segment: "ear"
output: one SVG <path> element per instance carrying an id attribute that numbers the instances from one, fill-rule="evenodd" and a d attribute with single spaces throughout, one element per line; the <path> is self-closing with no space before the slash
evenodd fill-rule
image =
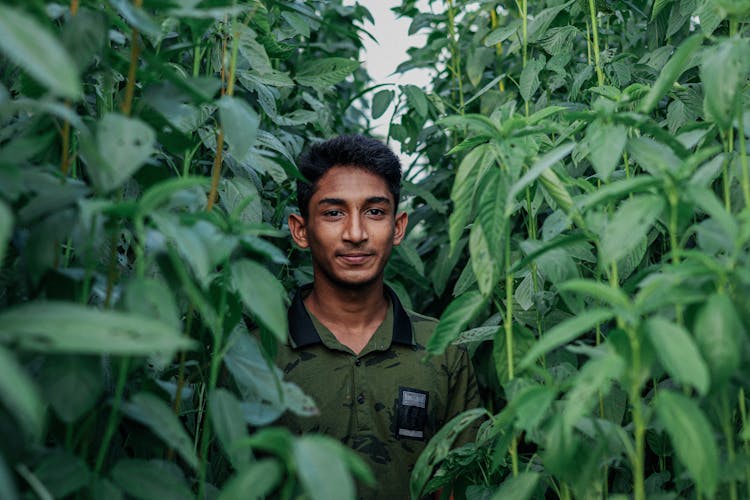
<path id="1" fill-rule="evenodd" d="M 394 234 L 393 241 L 393 245 L 395 246 L 399 245 L 404 238 L 408 222 L 408 216 L 406 212 L 401 212 L 396 215 L 395 220 Z"/>
<path id="2" fill-rule="evenodd" d="M 288 218 L 288 226 L 289 226 L 291 235 L 295 243 L 301 248 L 305 249 L 309 247 L 309 242 L 307 238 L 306 222 L 302 216 L 297 214 L 290 214 Z"/>

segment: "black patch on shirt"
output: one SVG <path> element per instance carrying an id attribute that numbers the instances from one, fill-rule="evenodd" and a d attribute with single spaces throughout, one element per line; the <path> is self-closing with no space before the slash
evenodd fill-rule
<path id="1" fill-rule="evenodd" d="M 429 393 L 422 390 L 400 386 L 397 404 L 397 416 L 395 434 L 398 439 L 404 438 L 425 441 L 425 427 L 427 422 Z"/>

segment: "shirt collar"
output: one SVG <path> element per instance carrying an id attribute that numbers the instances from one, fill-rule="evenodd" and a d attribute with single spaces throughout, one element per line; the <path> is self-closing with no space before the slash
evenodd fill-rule
<path id="1" fill-rule="evenodd" d="M 290 340 L 293 348 L 299 348 L 323 342 L 322 341 L 302 300 L 311 289 L 313 284 L 307 284 L 298 289 L 288 310 L 288 319 Z M 407 345 L 414 345 L 412 326 L 408 314 L 402 305 L 395 292 L 388 286 L 384 285 L 385 291 L 393 308 L 393 329 L 392 342 Z"/>

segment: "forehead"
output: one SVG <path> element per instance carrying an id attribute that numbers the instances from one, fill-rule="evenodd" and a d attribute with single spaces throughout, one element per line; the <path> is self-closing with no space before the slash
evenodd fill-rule
<path id="1" fill-rule="evenodd" d="M 330 168 L 318 181 L 312 199 L 335 198 L 343 200 L 376 197 L 387 197 L 393 201 L 393 197 L 385 180 L 380 176 L 360 167 L 352 166 L 338 166 Z"/>

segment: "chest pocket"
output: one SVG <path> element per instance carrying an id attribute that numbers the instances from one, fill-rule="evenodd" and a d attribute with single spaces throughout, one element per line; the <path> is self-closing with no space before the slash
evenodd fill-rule
<path id="1" fill-rule="evenodd" d="M 425 441 L 425 428 L 427 421 L 429 397 L 428 392 L 417 389 L 400 386 L 397 405 L 396 438 L 403 438 Z"/>

